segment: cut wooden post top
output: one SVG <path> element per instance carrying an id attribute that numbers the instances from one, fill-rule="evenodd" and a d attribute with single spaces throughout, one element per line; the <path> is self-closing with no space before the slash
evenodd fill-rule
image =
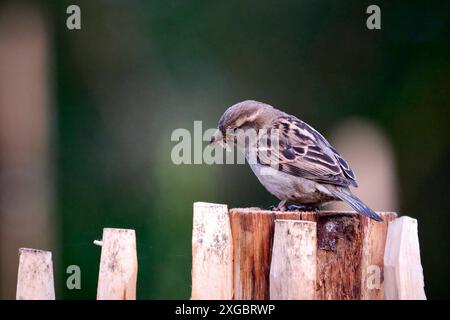
<path id="1" fill-rule="evenodd" d="M 269 214 L 274 214 L 274 213 L 278 214 L 295 213 L 308 214 L 316 216 L 322 216 L 345 215 L 361 215 L 356 212 L 349 210 L 329 210 L 307 211 L 277 211 L 256 207 L 250 207 L 242 208 L 238 207 L 236 208 L 230 208 L 230 211 L 234 211 L 244 213 L 250 213 L 255 212 Z M 397 216 L 397 213 L 392 211 L 377 211 L 378 214 L 387 215 L 392 215 Z"/>
<path id="2" fill-rule="evenodd" d="M 317 221 L 320 219 L 334 218 L 341 217 L 354 217 L 362 219 L 372 223 L 377 224 L 378 222 L 358 213 L 354 211 L 327 210 L 313 211 L 274 211 L 260 208 L 256 207 L 249 207 L 247 208 L 231 208 L 229 211 L 231 215 L 250 215 L 254 214 L 263 215 L 272 215 L 276 219 L 293 219 L 311 221 Z M 387 221 L 391 221 L 397 218 L 397 213 L 388 211 L 386 212 L 377 212 L 383 219 Z"/>
<path id="3" fill-rule="evenodd" d="M 228 211 L 243 214 L 248 214 L 255 213 L 264 214 L 287 215 L 291 214 L 295 215 L 316 216 L 320 217 L 323 216 L 342 216 L 348 215 L 363 216 L 354 211 L 346 210 L 348 211 L 338 210 L 330 210 L 308 211 L 275 211 L 258 207 L 247 207 L 245 208 L 239 207 L 235 208 L 230 208 Z M 204 202 L 194 202 L 194 208 L 228 208 L 227 204 L 223 204 Z M 389 211 L 377 211 L 377 213 L 383 216 L 388 216 L 391 218 L 397 218 L 397 213 Z"/>
<path id="4" fill-rule="evenodd" d="M 297 226 L 299 225 L 311 227 L 316 227 L 317 223 L 313 221 L 302 220 L 288 219 L 275 219 L 274 222 L 276 226 L 279 225 L 283 225 L 283 228 L 299 227 Z"/>
<path id="5" fill-rule="evenodd" d="M 107 232 L 122 233 L 129 233 L 134 234 L 135 232 L 135 230 L 133 229 L 115 228 L 105 228 L 104 227 L 103 232 Z"/>
<path id="6" fill-rule="evenodd" d="M 23 253 L 32 254 L 36 254 L 49 255 L 51 257 L 52 254 L 51 251 L 43 250 L 39 249 L 27 248 L 19 248 L 19 255 L 21 255 Z"/>
<path id="7" fill-rule="evenodd" d="M 225 204 L 210 203 L 206 202 L 194 202 L 193 206 L 195 207 L 193 208 L 202 208 L 219 207 L 229 207 Z"/>

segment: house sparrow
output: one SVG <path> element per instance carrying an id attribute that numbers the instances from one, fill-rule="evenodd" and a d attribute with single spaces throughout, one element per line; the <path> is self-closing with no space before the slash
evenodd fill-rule
<path id="1" fill-rule="evenodd" d="M 220 119 L 217 130 L 211 139 L 211 143 L 220 143 L 224 146 L 235 145 L 244 153 L 247 161 L 260 182 L 269 192 L 281 200 L 276 209 L 283 211 L 292 207 L 286 205 L 287 202 L 298 204 L 305 208 L 316 208 L 320 205 L 332 201 L 344 201 L 356 211 L 377 221 L 384 221 L 381 217 L 350 192 L 349 186 L 357 187 L 356 178 L 349 165 L 334 147 L 317 131 L 306 123 L 267 104 L 255 101 L 247 100 L 236 104 L 227 109 Z M 267 132 L 278 132 L 275 140 L 270 134 L 261 135 L 262 131 Z M 249 130 L 255 132 L 256 139 L 247 138 Z M 255 161 L 250 161 L 253 153 Z"/>

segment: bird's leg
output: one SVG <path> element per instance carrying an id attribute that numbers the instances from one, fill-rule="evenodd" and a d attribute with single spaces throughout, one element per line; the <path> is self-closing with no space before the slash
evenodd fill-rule
<path id="1" fill-rule="evenodd" d="M 269 208 L 273 211 L 286 211 L 286 200 L 282 200 L 278 205 L 277 207 L 273 206 L 272 206 Z"/>
<path id="2" fill-rule="evenodd" d="M 312 211 L 316 212 L 319 211 L 319 207 L 316 205 L 301 205 L 288 204 L 286 207 L 288 211 Z"/>

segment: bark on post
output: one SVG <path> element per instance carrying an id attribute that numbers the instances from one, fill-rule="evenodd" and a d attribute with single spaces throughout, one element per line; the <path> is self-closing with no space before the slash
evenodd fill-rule
<path id="1" fill-rule="evenodd" d="M 127 229 L 119 229 L 105 228 L 103 231 L 103 237 L 101 242 L 96 242 L 102 246 L 100 266 L 97 293 L 97 300 L 136 300 L 136 291 L 137 271 L 138 267 L 137 260 L 135 231 Z"/>
<path id="2" fill-rule="evenodd" d="M 383 280 L 383 256 L 388 223 L 396 217 L 396 213 L 379 213 L 384 218 L 384 222 L 377 222 L 356 213 L 328 212 L 323 211 L 317 214 L 318 231 L 317 276 L 317 286 L 316 299 L 346 300 L 363 299 L 384 299 Z"/>
<path id="3" fill-rule="evenodd" d="M 247 209 L 230 209 L 231 228 L 233 243 L 233 279 L 234 299 L 241 300 L 254 300 L 269 299 L 270 295 L 269 286 L 269 277 L 273 231 L 273 221 L 276 215 L 272 212 L 253 208 Z"/>
<path id="4" fill-rule="evenodd" d="M 51 252 L 35 249 L 21 248 L 19 251 L 19 263 L 17 283 L 16 298 L 18 300 L 55 300 L 55 296 L 53 272 L 52 256 Z"/>
<path id="5" fill-rule="evenodd" d="M 426 299 L 424 288 L 424 281 L 420 255 L 417 220 L 409 217 L 402 217 L 393 221 L 389 225 L 384 259 L 385 269 L 385 287 L 386 299 L 399 299 L 403 300 L 407 299 L 422 300 Z"/>
<path id="6" fill-rule="evenodd" d="M 316 223 L 312 222 L 297 220 L 275 220 L 275 226 L 271 265 L 270 272 L 270 299 L 278 300 L 283 299 L 311 300 L 315 299 L 317 258 L 316 251 L 317 246 L 316 227 Z"/>
<path id="7" fill-rule="evenodd" d="M 191 299 L 233 299 L 233 284 L 232 279 L 233 273 L 232 266 L 232 243 L 230 223 L 227 206 L 225 205 L 197 202 L 194 206 L 192 245 L 192 288 Z"/>
<path id="8" fill-rule="evenodd" d="M 227 215 L 226 206 L 202 203 L 194 205 L 193 258 L 193 267 L 192 274 L 193 282 L 192 299 L 213 299 L 218 295 L 224 299 L 270 299 L 271 264 L 272 262 L 272 281 L 275 281 L 272 296 L 287 298 L 312 298 L 311 290 L 304 296 L 295 296 L 294 289 L 282 291 L 292 283 L 309 283 L 304 289 L 312 287 L 303 274 L 292 272 L 290 281 L 284 284 L 276 283 L 280 273 L 289 269 L 289 260 L 299 260 L 295 263 L 303 263 L 308 257 L 295 256 L 295 252 L 283 252 L 280 248 L 292 238 L 292 234 L 276 242 L 273 247 L 274 228 L 275 220 L 304 220 L 298 223 L 308 225 L 307 220 L 316 224 L 316 258 L 314 299 L 384 299 L 384 265 L 383 261 L 388 222 L 396 218 L 396 213 L 378 213 L 384 218 L 384 222 L 377 222 L 353 212 L 322 211 L 318 212 L 276 212 L 252 208 L 241 208 L 231 209 Z M 303 233 L 311 242 L 313 238 L 313 230 L 305 229 Z M 293 243 L 291 247 L 306 248 L 302 245 Z M 292 225 L 286 221 L 281 224 Z"/>

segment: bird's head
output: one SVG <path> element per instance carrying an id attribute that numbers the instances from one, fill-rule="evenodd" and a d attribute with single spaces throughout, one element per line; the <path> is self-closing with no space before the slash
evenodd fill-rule
<path id="1" fill-rule="evenodd" d="M 281 111 L 278 110 L 267 104 L 251 100 L 245 100 L 247 101 L 240 102 L 228 108 L 221 117 L 219 121 L 217 130 L 211 139 L 211 143 L 221 143 L 222 145 L 230 143 L 236 143 L 236 138 L 240 135 L 247 133 L 251 129 L 256 133 L 261 129 L 270 127 L 273 120 Z"/>

